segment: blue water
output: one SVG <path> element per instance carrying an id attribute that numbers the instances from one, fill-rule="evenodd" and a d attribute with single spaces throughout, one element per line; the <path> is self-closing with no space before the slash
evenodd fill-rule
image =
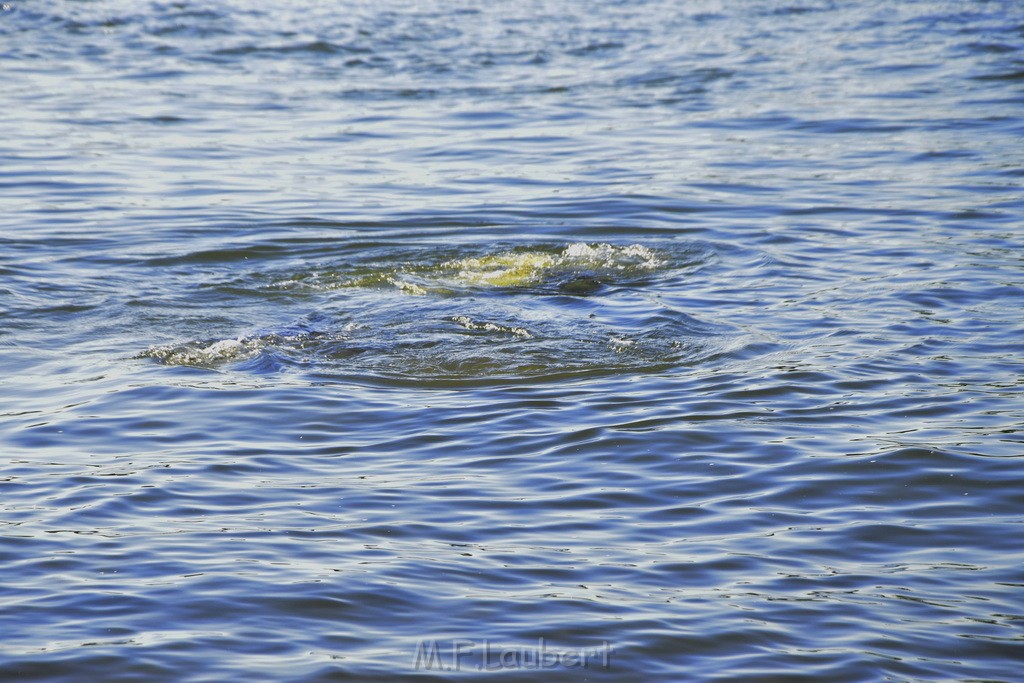
<path id="1" fill-rule="evenodd" d="M 1024 645 L 1024 6 L 1016 2 L 527 1 L 168 2 L 5 0 L 0 11 L 0 673 L 2 681 L 1019 681 Z"/>

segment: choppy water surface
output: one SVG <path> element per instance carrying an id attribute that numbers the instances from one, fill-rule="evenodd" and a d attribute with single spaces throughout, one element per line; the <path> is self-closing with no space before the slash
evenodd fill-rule
<path id="1" fill-rule="evenodd" d="M 0 678 L 7 680 L 189 680 L 1016 681 L 1024 648 L 1023 339 L 1024 11 L 1018 2 L 607 2 L 163 2 L 7 0 L 0 12 L 0 336 L 3 454 L 0 484 Z"/>

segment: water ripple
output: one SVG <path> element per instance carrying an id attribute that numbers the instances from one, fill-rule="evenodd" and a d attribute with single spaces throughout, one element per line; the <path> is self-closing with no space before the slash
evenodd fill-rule
<path id="1" fill-rule="evenodd" d="M 717 2 L 371 2 L 287 4 L 9 0 L 0 7 L 0 123 L 9 134 L 0 139 L 0 436 L 6 458 L 0 470 L 0 678 L 27 680 L 536 681 L 1019 680 L 1020 629 L 1021 352 L 1020 117 L 1024 13 L 1013 2 L 753 2 L 732 8 Z M 540 652 L 558 653 L 557 665 L 530 668 Z"/>

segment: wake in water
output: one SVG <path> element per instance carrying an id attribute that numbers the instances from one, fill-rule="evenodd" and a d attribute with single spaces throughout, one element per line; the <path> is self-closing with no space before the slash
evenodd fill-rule
<path id="1" fill-rule="evenodd" d="M 276 370 L 288 365 L 314 365 L 321 371 L 351 376 L 419 380 L 467 380 L 499 377 L 508 379 L 663 369 L 703 359 L 721 351 L 723 328 L 702 323 L 682 312 L 667 308 L 642 286 L 647 280 L 678 275 L 678 263 L 667 253 L 643 245 L 573 244 L 559 248 L 518 249 L 388 266 L 353 267 L 354 273 L 334 270 L 307 273 L 266 285 L 329 293 L 344 289 L 348 295 L 317 302 L 318 315 L 291 327 L 239 336 L 152 347 L 140 355 L 166 364 L 211 368 L 230 366 L 241 369 Z M 532 297 L 507 296 L 528 292 Z"/>

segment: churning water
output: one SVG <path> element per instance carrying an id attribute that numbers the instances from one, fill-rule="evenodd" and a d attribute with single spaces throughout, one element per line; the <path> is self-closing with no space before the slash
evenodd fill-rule
<path id="1" fill-rule="evenodd" d="M 6 0 L 0 10 L 0 439 L 0 679 L 23 681 L 584 681 L 1016 681 L 1024 655 L 1024 189 L 1024 7 L 1014 1 L 874 1 L 458 0 L 321 2 Z"/>

